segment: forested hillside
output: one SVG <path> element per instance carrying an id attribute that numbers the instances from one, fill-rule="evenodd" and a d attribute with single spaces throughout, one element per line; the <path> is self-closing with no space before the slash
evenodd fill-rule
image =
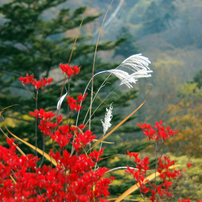
<path id="1" fill-rule="evenodd" d="M 176 104 L 181 98 L 178 96 L 181 86 L 188 82 L 192 82 L 195 75 L 202 69 L 201 64 L 202 60 L 201 56 L 202 52 L 202 1 L 198 0 L 191 1 L 187 0 L 153 0 L 129 0 L 121 1 L 122 0 L 113 2 L 108 15 L 105 21 L 107 24 L 103 30 L 101 37 L 101 41 L 105 39 L 113 40 L 121 36 L 128 37 L 128 43 L 126 42 L 116 51 L 112 51 L 101 55 L 105 60 L 121 61 L 126 57 L 125 53 L 127 48 L 128 54 L 132 54 L 137 50 L 150 58 L 152 62 L 151 67 L 154 71 L 153 75 L 149 82 L 152 84 L 150 97 L 143 108 L 138 112 L 139 117 L 139 121 L 147 121 L 152 122 L 161 119 L 168 120 L 168 116 L 167 111 L 170 104 Z M 135 87 L 140 90 L 139 95 L 132 107 L 137 106 L 143 101 L 146 95 L 148 80 L 140 80 Z M 101 12 L 105 12 L 111 1 L 97 1 L 92 2 L 90 6 L 89 12 L 94 12 L 97 14 Z M 84 31 L 96 38 L 96 31 L 102 22 L 103 15 L 93 23 L 89 29 L 85 28 Z M 78 1 L 86 5 L 88 0 Z M 76 0 L 74 5 L 75 7 L 77 3 Z"/>

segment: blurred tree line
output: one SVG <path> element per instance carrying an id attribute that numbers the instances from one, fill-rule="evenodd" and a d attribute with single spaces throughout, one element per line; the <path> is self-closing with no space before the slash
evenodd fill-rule
<path id="1" fill-rule="evenodd" d="M 200 70 L 194 77 L 192 81 L 184 84 L 179 88 L 178 95 L 181 99 L 177 104 L 169 106 L 168 112 L 170 115 L 170 119 L 168 120 L 168 124 L 175 128 L 175 129 L 179 131 L 178 135 L 170 138 L 167 144 L 172 152 L 178 155 L 183 155 L 185 154 L 190 157 L 201 157 L 202 153 L 201 144 L 202 146 L 202 127 L 201 129 L 202 121 L 202 108 L 201 99 L 202 95 L 201 82 L 201 76 L 202 70 Z"/>

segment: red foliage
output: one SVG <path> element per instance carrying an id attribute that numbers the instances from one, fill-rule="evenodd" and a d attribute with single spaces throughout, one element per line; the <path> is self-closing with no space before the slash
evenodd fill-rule
<path id="1" fill-rule="evenodd" d="M 79 73 L 81 67 L 79 67 L 76 65 L 72 67 L 68 64 L 59 64 L 59 66 L 63 72 L 67 74 L 69 78 L 70 79 L 73 74 L 76 75 Z"/>
<path id="2" fill-rule="evenodd" d="M 163 121 L 161 119 L 160 122 L 155 121 L 156 125 L 154 126 L 154 130 L 150 124 L 142 123 L 142 125 L 141 125 L 138 123 L 137 125 L 141 128 L 142 128 L 144 134 L 150 138 L 148 139 L 153 139 L 155 141 L 161 140 L 165 141 L 167 138 L 172 136 L 178 132 L 179 131 L 175 131 L 169 127 L 165 128 L 166 127 L 162 126 Z"/>
<path id="3" fill-rule="evenodd" d="M 34 86 L 37 91 L 42 87 L 45 87 L 48 83 L 50 86 L 50 83 L 54 80 L 51 78 L 44 78 L 46 79 L 41 78 L 41 80 L 37 80 L 33 78 L 35 77 L 32 75 L 29 76 L 27 72 L 26 77 L 20 77 L 19 79 L 23 85 L 25 85 L 30 84 Z"/>
<path id="4" fill-rule="evenodd" d="M 146 156 L 143 160 L 138 158 L 138 153 L 131 152 L 131 154 L 128 150 L 128 153 L 130 157 L 134 157 L 134 161 L 136 165 L 135 168 L 131 168 L 127 165 L 128 170 L 125 171 L 133 175 L 136 182 L 140 188 L 140 192 L 144 194 L 148 193 L 150 190 L 152 196 L 149 197 L 151 201 L 155 201 L 157 194 L 162 200 L 166 197 L 169 197 L 173 194 L 169 192 L 169 188 L 171 187 L 172 183 L 171 179 L 174 179 L 180 176 L 181 172 L 180 170 L 178 171 L 174 169 L 169 171 L 169 167 L 175 164 L 175 162 L 170 160 L 166 155 L 163 155 L 160 159 L 159 157 L 159 161 L 157 165 L 158 169 L 156 170 L 160 173 L 159 177 L 164 181 L 159 185 L 157 186 L 153 183 L 148 182 L 146 179 L 146 171 L 149 170 L 149 163 L 150 165 L 149 157 Z M 149 183 L 150 187 L 148 187 L 144 184 Z"/>
<path id="5" fill-rule="evenodd" d="M 91 130 L 84 130 L 86 126 L 81 125 L 79 127 L 62 124 L 62 116 L 56 116 L 52 111 L 46 112 L 43 108 L 29 113 L 36 118 L 36 120 L 40 119 L 38 127 L 42 133 L 50 138 L 59 145 L 60 151 L 49 150 L 49 155 L 57 162 L 57 166 L 48 165 L 36 166 L 39 159 L 32 154 L 24 156 L 18 156 L 16 153 L 16 146 L 13 139 L 6 139 L 10 149 L 0 146 L 0 200 L 5 202 L 22 201 L 33 202 L 38 201 L 42 202 L 51 201 L 61 202 L 66 201 L 72 202 L 77 201 L 81 202 L 92 201 L 98 201 L 103 202 L 107 201 L 106 197 L 109 195 L 108 188 L 114 177 L 108 178 L 103 175 L 109 170 L 104 167 L 97 167 L 97 162 L 102 159 L 100 157 L 103 153 L 104 149 L 97 150 L 86 152 L 88 148 L 96 137 Z M 147 156 L 143 159 L 139 158 L 139 154 L 134 152 L 127 151 L 128 155 L 134 158 L 135 166 L 134 168 L 127 166 L 127 172 L 133 175 L 136 182 L 139 187 L 142 194 L 150 193 L 149 197 L 152 202 L 161 199 L 169 198 L 172 195 L 169 190 L 172 184 L 171 180 L 181 176 L 181 171 L 169 168 L 176 163 L 171 160 L 165 155 L 158 159 L 157 168 L 162 183 L 157 185 L 146 180 L 146 175 L 149 168 L 150 160 Z M 159 139 L 163 141 L 177 133 L 169 127 L 162 126 L 163 120 L 157 122 L 153 128 L 150 124 L 143 123 L 137 125 L 142 129 L 144 134 L 155 141 L 156 145 Z M 23 85 L 32 84 L 37 91 L 41 88 L 52 82 L 53 78 L 47 78 L 37 81 L 33 76 L 27 74 L 26 77 L 20 77 L 19 79 Z M 67 96 L 67 102 L 71 110 L 79 111 L 82 107 L 81 102 L 85 100 L 86 95 L 77 95 L 77 101 L 73 97 Z M 73 74 L 77 75 L 81 68 L 77 66 L 72 67 L 67 64 L 59 64 L 61 70 L 67 74 L 70 79 Z M 75 150 L 75 154 L 69 153 L 66 146 L 71 143 Z M 178 202 L 190 202 L 190 199 L 183 199 Z M 193 165 L 188 162 L 187 166 L 188 168 Z M 146 186 L 147 181 L 149 186 Z"/>
<path id="6" fill-rule="evenodd" d="M 83 107 L 81 106 L 80 105 L 81 101 L 84 101 L 86 96 L 88 95 L 86 93 L 84 96 L 80 95 L 77 95 L 78 100 L 75 100 L 73 97 L 67 96 L 67 103 L 69 106 L 71 110 L 71 111 L 76 110 L 77 112 Z"/>
<path id="7" fill-rule="evenodd" d="M 88 156 L 84 154 L 78 155 L 71 155 L 65 148 L 62 155 L 58 152 L 50 151 L 50 155 L 58 162 L 58 166 L 54 168 L 46 165 L 37 168 L 36 163 L 39 159 L 37 159 L 32 155 L 28 155 L 19 157 L 15 152 L 17 147 L 11 145 L 9 149 L 0 146 L 0 187 L 0 197 L 1 201 L 62 201 L 90 201 L 97 200 L 103 197 L 105 198 L 109 195 L 108 191 L 109 185 L 113 178 L 105 178 L 104 175 L 107 170 L 106 168 L 93 169 L 98 159 L 102 152 L 93 152 Z M 16 183 L 10 178 L 11 175 L 15 179 Z"/>
<path id="8" fill-rule="evenodd" d="M 188 170 L 192 165 L 193 165 L 190 161 L 189 163 L 187 163 Z"/>
<path id="9" fill-rule="evenodd" d="M 96 138 L 91 131 L 87 130 L 83 132 L 67 125 L 60 125 L 62 119 L 61 116 L 56 118 L 56 124 L 51 119 L 56 115 L 51 112 L 46 112 L 42 109 L 29 113 L 41 119 L 40 120 L 40 125 L 38 126 L 42 133 L 44 133 L 49 136 L 58 143 L 62 152 L 54 152 L 50 150 L 49 155 L 57 161 L 58 165 L 54 168 L 49 165 L 44 165 L 41 167 L 37 167 L 36 162 L 40 160 L 32 155 L 28 155 L 19 157 L 16 153 L 16 146 L 13 145 L 13 140 L 6 139 L 10 147 L 9 149 L 0 146 L 0 197 L 1 201 L 54 201 L 97 201 L 107 197 L 109 195 L 108 188 L 109 190 L 109 185 L 113 179 L 104 177 L 104 175 L 108 169 L 102 167 L 96 168 L 96 163 L 100 160 L 100 156 L 103 154 L 103 150 L 97 151 L 90 151 L 89 155 L 80 153 L 80 154 L 71 155 L 65 148 L 71 140 L 77 152 L 81 151 L 82 146 L 84 148 Z M 80 125 L 80 128 L 84 129 L 84 125 Z"/>

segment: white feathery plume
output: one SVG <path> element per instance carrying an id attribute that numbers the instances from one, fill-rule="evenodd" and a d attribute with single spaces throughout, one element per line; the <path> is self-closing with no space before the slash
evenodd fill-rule
<path id="1" fill-rule="evenodd" d="M 92 77 L 91 78 L 86 87 L 83 94 L 84 96 L 86 92 L 90 83 L 95 76 L 104 73 L 110 73 L 114 75 L 121 80 L 120 86 L 121 85 L 125 84 L 128 88 L 132 88 L 133 86 L 132 84 L 137 82 L 138 79 L 141 78 L 151 77 L 151 74 L 148 74 L 154 72 L 149 68 L 149 64 L 151 64 L 150 60 L 146 57 L 144 55 L 143 57 L 141 53 L 140 54 L 136 54 L 129 57 L 124 60 L 118 67 L 114 69 L 101 71 L 97 73 Z M 130 74 L 127 72 L 128 71 L 117 69 L 121 67 L 126 68 L 133 72 L 133 73 Z M 77 125 L 78 121 L 80 110 L 79 111 L 77 117 L 76 123 Z M 104 124 L 102 120 L 103 125 L 103 129 L 105 124 Z M 108 131 L 104 129 L 105 132 Z"/>
<path id="2" fill-rule="evenodd" d="M 102 119 L 101 121 L 103 126 L 103 133 L 105 134 L 107 131 L 112 125 L 110 122 L 112 118 L 112 111 L 113 109 L 112 104 L 111 102 L 109 109 L 106 108 L 106 112 L 104 120 L 104 123 Z"/>
<path id="3" fill-rule="evenodd" d="M 137 80 L 132 77 L 125 71 L 117 69 L 113 69 L 111 70 L 106 70 L 109 72 L 113 74 L 122 81 L 120 85 L 125 84 L 128 88 L 132 88 L 133 86 L 132 87 L 131 83 L 136 83 Z"/>
<path id="4" fill-rule="evenodd" d="M 63 101 L 67 95 L 67 93 L 62 96 L 61 97 L 58 102 L 57 105 L 57 110 L 61 110 L 60 109 Z"/>
<path id="5" fill-rule="evenodd" d="M 115 76 L 121 80 L 120 86 L 121 85 L 125 84 L 128 88 L 133 88 L 132 83 L 137 83 L 135 82 L 139 79 L 137 78 L 142 78 L 151 77 L 151 74 L 148 74 L 154 72 L 149 68 L 149 64 L 151 64 L 150 60 L 146 57 L 144 55 L 143 57 L 141 53 L 140 54 L 136 54 L 131 56 L 126 59 L 115 69 L 107 70 L 99 72 L 94 75 L 95 76 L 102 73 L 108 72 L 115 75 Z M 130 75 L 127 71 L 118 69 L 118 68 L 123 67 L 133 71 L 132 75 L 131 73 Z"/>
<path id="6" fill-rule="evenodd" d="M 134 71 L 138 71 L 142 69 L 143 70 L 147 71 L 147 70 L 151 71 L 148 65 L 151 64 L 150 60 L 146 57 L 144 55 L 143 57 L 141 53 L 140 54 L 136 54 L 129 57 L 122 62 L 119 66 L 120 67 L 122 66 L 130 69 Z"/>

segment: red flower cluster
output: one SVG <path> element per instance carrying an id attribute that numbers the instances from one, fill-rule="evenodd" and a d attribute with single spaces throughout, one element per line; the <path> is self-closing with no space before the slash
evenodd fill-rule
<path id="1" fill-rule="evenodd" d="M 59 64 L 59 66 L 63 72 L 64 72 L 68 75 L 69 79 L 70 79 L 73 74 L 76 75 L 79 73 L 81 67 L 79 67 L 76 65 L 72 67 L 68 65 L 70 64 Z"/>
<path id="2" fill-rule="evenodd" d="M 39 88 L 44 87 L 48 84 L 50 85 L 50 83 L 54 80 L 51 78 L 44 78 L 46 79 L 41 78 L 41 80 L 37 81 L 39 80 L 34 79 L 34 76 L 32 75 L 28 75 L 28 74 L 27 72 L 26 77 L 20 77 L 19 79 L 23 85 L 31 84 L 32 85 L 37 89 L 35 90 L 39 90 Z"/>
<path id="3" fill-rule="evenodd" d="M 63 121 L 61 116 L 56 117 L 56 123 L 52 122 L 55 114 L 51 112 L 46 112 L 42 109 L 29 113 L 32 115 L 40 119 L 39 129 L 40 129 L 42 133 L 49 136 L 58 143 L 62 152 L 57 151 L 55 154 L 51 149 L 49 155 L 56 160 L 57 164 L 55 168 L 45 165 L 37 168 L 36 163 L 39 159 L 36 159 L 33 155 L 21 156 L 16 155 L 16 146 L 13 145 L 13 140 L 6 139 L 10 147 L 9 149 L 0 146 L 0 201 L 26 201 L 30 202 L 39 201 L 55 201 L 57 202 L 68 201 L 72 202 L 77 201 L 83 202 L 90 201 L 100 201 L 104 202 L 109 194 L 108 189 L 109 189 L 109 185 L 113 179 L 104 177 L 107 169 L 103 167 L 96 168 L 95 166 L 103 153 L 103 150 L 97 151 L 90 151 L 89 155 L 80 153 L 76 155 L 72 155 L 64 148 L 72 139 L 72 143 L 75 147 L 76 152 L 80 152 L 82 148 L 88 145 L 96 137 L 92 132 L 88 130 L 84 132 L 82 131 L 85 127 L 83 124 L 78 127 L 69 127 L 69 125 L 59 125 Z"/>
<path id="4" fill-rule="evenodd" d="M 81 101 L 84 101 L 86 96 L 88 95 L 86 93 L 84 96 L 80 95 L 77 95 L 77 99 L 79 100 L 75 100 L 73 97 L 67 96 L 67 103 L 69 106 L 71 110 L 71 111 L 76 110 L 77 112 L 83 107 L 80 105 Z"/>
<path id="5" fill-rule="evenodd" d="M 142 193 L 145 194 L 151 191 L 151 196 L 149 197 L 152 202 L 156 200 L 157 195 L 162 199 L 166 198 L 172 195 L 169 191 L 170 186 L 171 188 L 172 183 L 171 179 L 175 179 L 175 178 L 180 176 L 181 172 L 182 171 L 176 171 L 174 168 L 173 171 L 168 170 L 170 166 L 175 164 L 175 162 L 174 161 L 170 161 L 169 157 L 165 156 L 165 155 L 160 158 L 159 159 L 158 168 L 157 170 L 160 174 L 159 178 L 160 177 L 163 181 L 164 182 L 157 186 L 153 183 L 146 181 L 146 171 L 149 170 L 149 163 L 150 165 L 149 157 L 146 157 L 143 159 L 138 158 L 139 153 L 131 152 L 131 154 L 128 150 L 128 154 L 131 158 L 133 155 L 134 159 L 135 164 L 136 162 L 136 166 L 133 170 L 128 166 L 127 165 L 128 170 L 125 171 L 133 175 L 136 182 L 139 186 Z M 148 182 L 150 186 L 150 188 L 145 185 Z"/>
<path id="6" fill-rule="evenodd" d="M 163 121 L 161 119 L 160 122 L 155 122 L 156 125 L 154 126 L 154 130 L 150 124 L 142 123 L 142 125 L 141 125 L 138 123 L 137 125 L 141 128 L 142 128 L 144 134 L 150 138 L 148 139 L 153 139 L 155 141 L 161 140 L 165 141 L 167 138 L 172 136 L 179 131 L 175 131 L 169 127 L 165 128 L 166 127 L 162 126 Z"/>

